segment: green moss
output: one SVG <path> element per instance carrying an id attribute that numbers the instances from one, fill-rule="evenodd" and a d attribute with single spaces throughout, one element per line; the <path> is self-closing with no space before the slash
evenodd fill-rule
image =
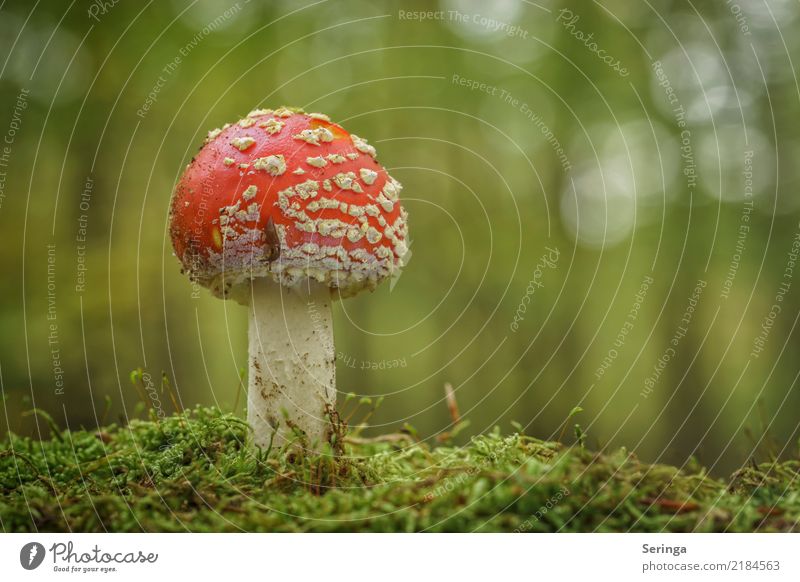
<path id="1" fill-rule="evenodd" d="M 729 484 L 707 476 L 699 466 L 682 471 L 673 467 L 643 464 L 624 450 L 605 455 L 517 434 L 502 436 L 499 432 L 474 438 L 464 447 L 419 444 L 407 433 L 372 439 L 340 436 L 340 444 L 319 457 L 303 457 L 276 450 L 256 455 L 247 448 L 248 427 L 242 420 L 214 409 L 199 408 L 159 421 L 133 421 L 126 427 L 112 425 L 99 432 L 57 432 L 45 443 L 10 434 L 0 445 L 0 524 L 5 531 L 619 531 L 785 531 L 798 529 L 800 502 L 796 481 L 800 464 L 794 460 L 748 467 L 736 473 Z"/>

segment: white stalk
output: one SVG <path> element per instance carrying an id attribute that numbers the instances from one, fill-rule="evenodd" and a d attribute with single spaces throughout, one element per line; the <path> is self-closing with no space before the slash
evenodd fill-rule
<path id="1" fill-rule="evenodd" d="M 279 447 L 295 437 L 291 427 L 294 426 L 305 432 L 309 446 L 315 451 L 328 439 L 330 423 L 325 419 L 326 409 L 335 407 L 335 357 L 331 311 L 331 296 L 329 287 L 313 282 L 290 289 L 266 279 L 253 281 L 249 320 L 249 366 L 248 421 L 254 431 L 254 443 L 265 449 L 275 433 L 273 447 Z"/>

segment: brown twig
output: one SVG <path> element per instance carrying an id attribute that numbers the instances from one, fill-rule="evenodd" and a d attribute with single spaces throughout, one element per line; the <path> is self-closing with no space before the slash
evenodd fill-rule
<path id="1" fill-rule="evenodd" d="M 455 395 L 452 385 L 448 382 L 445 382 L 444 388 L 448 409 L 453 425 L 457 424 L 461 421 L 461 417 Z"/>

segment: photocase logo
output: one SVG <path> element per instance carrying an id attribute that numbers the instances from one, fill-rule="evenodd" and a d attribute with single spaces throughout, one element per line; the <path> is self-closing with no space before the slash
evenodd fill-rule
<path id="1" fill-rule="evenodd" d="M 43 545 L 37 542 L 30 542 L 23 546 L 20 552 L 20 562 L 23 568 L 27 570 L 33 570 L 40 566 L 45 557 L 45 549 Z"/>

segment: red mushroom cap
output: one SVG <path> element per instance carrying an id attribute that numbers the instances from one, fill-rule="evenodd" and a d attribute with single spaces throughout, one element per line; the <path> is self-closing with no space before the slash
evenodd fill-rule
<path id="1" fill-rule="evenodd" d="M 337 289 L 346 297 L 366 288 L 372 288 L 402 267 L 407 248 L 407 217 L 398 200 L 401 187 L 375 159 L 375 148 L 331 121 L 326 116 L 282 107 L 276 110 L 255 110 L 242 120 L 210 132 L 203 147 L 185 170 L 171 199 L 170 232 L 175 252 L 192 279 L 209 288 L 216 296 L 225 297 L 242 283 L 267 275 L 283 285 L 292 286 L 310 277 Z"/>

